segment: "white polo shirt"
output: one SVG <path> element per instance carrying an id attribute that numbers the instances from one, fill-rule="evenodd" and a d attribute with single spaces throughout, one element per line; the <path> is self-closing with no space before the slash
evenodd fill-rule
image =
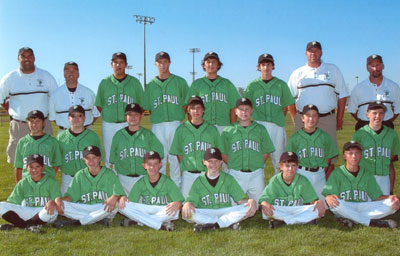
<path id="1" fill-rule="evenodd" d="M 400 114 L 400 88 L 398 84 L 387 78 L 383 76 L 383 81 L 379 86 L 370 82 L 369 77 L 360 83 L 355 86 L 351 93 L 348 105 L 348 112 L 353 113 L 357 113 L 357 117 L 361 120 L 368 121 L 366 114 L 369 103 L 374 102 L 378 100 L 383 102 L 387 108 L 387 110 L 384 117 L 384 121 L 388 120 L 392 118 L 394 114 Z"/>
<path id="2" fill-rule="evenodd" d="M 14 119 L 22 121 L 25 121 L 28 113 L 33 110 L 40 110 L 47 117 L 49 110 L 48 104 L 49 100 L 49 93 L 58 87 L 55 79 L 49 72 L 35 67 L 35 71 L 30 74 L 25 74 L 21 72 L 19 68 L 16 70 L 10 72 L 4 76 L 0 82 L 0 102 L 2 103 L 9 97 L 9 115 Z"/>
<path id="3" fill-rule="evenodd" d="M 71 106 L 76 105 L 81 105 L 85 110 L 85 126 L 92 124 L 94 117 L 99 117 L 100 113 L 94 105 L 95 101 L 95 95 L 93 91 L 87 87 L 78 83 L 76 90 L 73 92 L 69 91 L 65 83 L 52 92 L 50 97 L 49 112 L 49 120 L 55 120 L 57 125 L 66 128 L 70 128 L 70 123 L 68 120 L 68 111 Z"/>
<path id="4" fill-rule="evenodd" d="M 313 104 L 317 106 L 321 114 L 327 113 L 337 108 L 337 99 L 340 99 L 349 96 L 343 76 L 337 66 L 333 64 L 323 63 L 317 68 L 313 68 L 307 65 L 301 67 L 295 70 L 291 75 L 289 79 L 288 85 L 292 94 L 296 101 L 296 109 L 301 112 L 304 106 L 309 104 Z"/>

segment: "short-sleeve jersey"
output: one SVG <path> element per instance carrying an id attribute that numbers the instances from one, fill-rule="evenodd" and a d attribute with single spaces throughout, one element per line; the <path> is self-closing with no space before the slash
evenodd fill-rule
<path id="1" fill-rule="evenodd" d="M 266 83 L 260 78 L 257 79 L 248 84 L 244 92 L 244 96 L 252 101 L 253 109 L 252 117 L 257 121 L 265 121 L 274 123 L 281 127 L 285 127 L 285 118 L 283 108 L 295 103 L 294 99 L 286 83 L 278 78 L 274 77 L 272 80 Z"/>
<path id="2" fill-rule="evenodd" d="M 348 171 L 346 167 L 343 165 L 333 170 L 326 183 L 322 193 L 324 196 L 333 195 L 333 194 L 337 196 L 342 200 L 352 202 L 367 202 L 369 197 L 373 200 L 375 200 L 383 194 L 372 173 L 361 166 L 356 177 Z"/>
<path id="3" fill-rule="evenodd" d="M 60 168 L 62 172 L 68 175 L 73 176 L 80 170 L 85 168 L 87 166 L 83 160 L 83 151 L 86 147 L 91 146 L 97 146 L 102 152 L 102 147 L 100 139 L 98 135 L 93 131 L 89 129 L 85 129 L 82 133 L 77 136 L 72 135 L 70 130 L 65 130 L 59 134 L 58 133 L 57 139 L 61 148 L 62 160 L 62 164 Z"/>
<path id="4" fill-rule="evenodd" d="M 72 202 L 86 204 L 95 204 L 102 203 L 110 197 L 114 195 L 121 196 L 125 196 L 125 193 L 121 184 L 116 174 L 112 170 L 105 167 L 102 167 L 99 173 L 94 177 L 92 176 L 87 168 L 80 170 L 74 177 L 65 195 L 71 198 Z"/>
<path id="5" fill-rule="evenodd" d="M 30 155 L 34 154 L 38 154 L 42 156 L 44 160 L 45 169 L 44 169 L 43 173 L 55 177 L 55 170 L 51 167 L 56 167 L 61 166 L 62 163 L 60 146 L 58 142 L 55 138 L 48 134 L 46 134 L 41 138 L 36 140 L 28 134 L 19 140 L 16 151 L 15 160 L 14 164 L 15 168 L 22 168 L 23 170 L 22 176 L 25 177 L 29 175 L 29 174 L 26 168 L 26 158 Z"/>
<path id="6" fill-rule="evenodd" d="M 37 182 L 33 181 L 30 175 L 29 175 L 18 182 L 10 196 L 8 197 L 7 201 L 14 204 L 30 207 L 44 207 L 49 201 L 61 196 L 60 187 L 57 181 L 52 177 L 45 175 Z"/>
<path id="7" fill-rule="evenodd" d="M 298 156 L 300 166 L 312 168 L 324 167 L 328 167 L 328 159 L 338 156 L 339 152 L 335 143 L 331 136 L 326 132 L 317 127 L 315 132 L 311 135 L 307 134 L 303 129 L 300 129 L 293 134 L 290 138 L 286 147 L 286 152 L 295 152 Z"/>
<path id="8" fill-rule="evenodd" d="M 389 175 L 390 169 L 391 156 L 397 156 L 400 152 L 400 143 L 399 138 L 395 130 L 391 128 L 384 126 L 383 130 L 378 134 L 369 127 L 369 125 L 365 125 L 354 133 L 352 140 L 356 141 L 363 146 L 363 156 L 360 162 L 360 165 L 371 170 L 375 171 L 374 174 L 380 176 L 385 176 Z"/>
<path id="9" fill-rule="evenodd" d="M 205 171 L 207 170 L 202 161 L 204 156 L 205 151 L 209 148 L 214 147 L 220 148 L 220 136 L 218 131 L 216 127 L 210 124 L 206 120 L 199 128 L 195 128 L 188 120 L 178 127 L 175 133 L 173 141 L 170 150 L 170 154 L 182 156 L 182 161 L 181 159 L 180 166 L 182 171 Z"/>
<path id="10" fill-rule="evenodd" d="M 217 183 L 215 187 L 211 186 L 206 177 L 206 173 L 202 173 L 194 182 L 190 190 L 187 198 L 187 202 L 191 202 L 196 208 L 215 209 L 223 208 L 227 207 L 231 207 L 231 198 L 236 202 L 238 202 L 245 198 L 245 194 L 233 176 L 224 172 L 220 172 L 220 175 Z"/>
<path id="11" fill-rule="evenodd" d="M 274 175 L 269 181 L 266 187 L 261 195 L 259 199 L 259 203 L 265 201 L 272 205 L 283 206 L 301 206 L 304 204 L 309 204 L 318 199 L 318 197 L 312 185 L 307 178 L 297 173 L 296 173 L 292 182 L 289 186 L 284 181 L 282 176 L 283 174 L 281 172 Z"/>
<path id="12" fill-rule="evenodd" d="M 195 80 L 189 89 L 187 96 L 186 103 L 187 103 L 189 98 L 194 95 L 201 97 L 204 103 L 205 109 L 203 119 L 214 125 L 225 126 L 230 125 L 230 110 L 236 106 L 236 102 L 240 97 L 237 88 L 227 79 L 223 78 L 219 76 L 215 81 L 211 81 L 205 77 Z"/>
<path id="13" fill-rule="evenodd" d="M 252 122 L 251 125 L 245 128 L 241 126 L 237 121 L 234 124 L 225 128 L 221 136 L 222 143 L 221 152 L 226 155 L 228 155 L 228 168 L 236 170 L 250 170 L 254 171 L 261 168 L 264 169 L 264 162 L 263 155 L 275 151 L 275 148 L 265 127 L 256 122 Z"/>
<path id="14" fill-rule="evenodd" d="M 121 83 L 113 76 L 115 75 L 110 75 L 102 80 L 99 85 L 98 90 L 96 97 L 95 105 L 102 108 L 101 116 L 104 121 L 111 123 L 125 122 L 125 117 L 124 115 L 125 109 L 128 104 L 135 103 L 142 105 L 143 95 L 143 89 L 138 79 L 132 76 L 128 75 L 126 77 Z"/>
<path id="15" fill-rule="evenodd" d="M 178 76 L 171 74 L 168 79 L 162 82 L 156 77 L 150 81 L 147 85 L 145 89 L 144 97 L 143 108 L 151 111 L 150 121 L 154 124 L 165 122 L 177 121 L 181 121 L 185 119 L 185 113 L 183 107 L 185 104 L 188 88 L 187 82 L 182 78 Z"/>
<path id="16" fill-rule="evenodd" d="M 152 186 L 149 181 L 148 175 L 144 176 L 137 181 L 134 185 L 130 193 L 128 198 L 130 202 L 140 203 L 148 205 L 166 205 L 172 202 L 183 202 L 184 198 L 179 189 L 173 181 L 168 177 L 163 174 L 159 174 L 161 175 L 159 180 L 155 187 Z"/>
<path id="17" fill-rule="evenodd" d="M 148 172 L 142 166 L 144 154 L 149 151 L 155 151 L 159 153 L 162 158 L 164 154 L 163 151 L 163 146 L 154 134 L 150 130 L 140 127 L 138 131 L 137 130 L 135 134 L 131 135 L 127 132 L 125 128 L 120 129 L 114 136 L 112 142 L 110 153 L 110 163 L 114 164 L 116 172 L 125 175 L 144 175 Z"/>

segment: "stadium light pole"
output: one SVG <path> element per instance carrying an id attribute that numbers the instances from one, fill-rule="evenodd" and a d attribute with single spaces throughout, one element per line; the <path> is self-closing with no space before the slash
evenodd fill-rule
<path id="1" fill-rule="evenodd" d="M 356 82 L 357 85 L 358 83 L 359 76 L 355 76 Z"/>
<path id="2" fill-rule="evenodd" d="M 127 65 L 126 69 L 127 69 L 128 74 L 129 74 L 129 70 L 133 69 L 133 66 L 131 65 Z"/>
<path id="3" fill-rule="evenodd" d="M 144 70 L 143 74 L 144 80 L 144 87 L 146 87 L 146 24 L 152 24 L 155 22 L 155 18 L 146 16 L 138 15 L 132 15 L 136 18 L 136 22 L 137 22 L 144 25 Z"/>
<path id="4" fill-rule="evenodd" d="M 200 49 L 198 48 L 191 48 L 190 47 L 189 52 L 193 54 L 193 71 L 189 73 L 193 74 L 192 75 L 192 79 L 193 81 L 191 82 L 194 82 L 195 78 L 195 73 L 196 75 L 195 68 L 194 59 L 195 53 L 200 52 Z"/>
<path id="5" fill-rule="evenodd" d="M 137 73 L 138 77 L 139 77 L 139 81 L 140 81 L 140 77 L 144 74 L 142 73 Z"/>

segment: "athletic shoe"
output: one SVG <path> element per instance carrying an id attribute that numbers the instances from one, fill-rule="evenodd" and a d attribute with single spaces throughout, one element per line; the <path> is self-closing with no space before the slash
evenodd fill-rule
<path id="1" fill-rule="evenodd" d="M 269 228 L 272 229 L 280 227 L 285 225 L 287 224 L 283 221 L 279 220 L 270 220 L 269 223 Z"/>
<path id="2" fill-rule="evenodd" d="M 30 225 L 32 226 L 28 226 L 24 229 L 28 231 L 29 231 L 33 233 L 40 233 L 41 231 L 42 225 Z"/>
<path id="3" fill-rule="evenodd" d="M 236 222 L 238 223 L 235 223 L 231 225 L 230 226 L 231 229 L 234 230 L 240 230 L 241 229 L 241 225 L 240 222 Z"/>
<path id="4" fill-rule="evenodd" d="M 196 232 L 201 232 L 207 230 L 214 230 L 218 228 L 217 223 L 212 223 L 214 224 L 195 224 L 194 227 L 193 231 Z"/>
<path id="5" fill-rule="evenodd" d="M 59 220 L 55 221 L 53 224 L 52 223 L 53 227 L 58 228 L 63 228 L 65 226 L 79 226 L 80 224 L 80 222 L 76 220 Z"/>
<path id="6" fill-rule="evenodd" d="M 397 222 L 393 220 L 389 219 L 387 220 L 371 220 L 370 222 L 370 226 L 376 227 L 387 228 L 397 228 Z"/>
<path id="7" fill-rule="evenodd" d="M 343 225 L 344 226 L 349 228 L 353 228 L 356 224 L 355 222 L 349 219 L 345 218 L 339 218 L 339 220 Z"/>
<path id="8" fill-rule="evenodd" d="M 174 231 L 174 224 L 171 222 L 165 222 L 163 223 L 162 224 L 160 229 L 162 230 L 169 231 Z"/>
<path id="9" fill-rule="evenodd" d="M 0 230 L 5 231 L 11 230 L 15 228 L 17 228 L 12 224 L 4 224 L 0 225 Z"/>
<path id="10" fill-rule="evenodd" d="M 135 225 L 139 224 L 135 221 L 128 218 L 125 218 L 121 220 L 120 225 L 121 226 L 128 227 L 126 226 Z"/>
<path id="11" fill-rule="evenodd" d="M 108 218 L 106 218 L 102 220 L 102 224 L 103 224 L 107 227 L 111 227 L 112 225 L 112 219 Z"/>

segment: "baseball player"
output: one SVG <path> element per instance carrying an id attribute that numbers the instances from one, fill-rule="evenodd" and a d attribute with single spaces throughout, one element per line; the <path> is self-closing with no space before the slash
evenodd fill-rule
<path id="1" fill-rule="evenodd" d="M 158 70 L 158 75 L 147 84 L 144 95 L 144 109 L 151 110 L 151 115 L 150 120 L 152 124 L 152 130 L 162 144 L 163 146 L 165 156 L 162 161 L 162 166 L 160 172 L 166 174 L 167 158 L 168 158 L 170 174 L 171 179 L 180 187 L 180 173 L 179 164 L 177 158 L 169 154 L 169 152 L 175 132 L 177 128 L 185 118 L 185 113 L 184 106 L 188 89 L 187 82 L 182 78 L 170 73 L 169 67 L 171 63 L 170 57 L 168 53 L 162 51 L 156 54 L 155 61 L 155 65 Z"/>
<path id="2" fill-rule="evenodd" d="M 369 120 L 369 124 L 364 126 L 355 132 L 352 139 L 362 145 L 363 149 L 363 157 L 360 163 L 363 167 L 368 168 L 372 170 L 377 182 L 381 189 L 384 195 L 392 195 L 395 181 L 395 175 L 394 168 L 391 168 L 392 162 L 397 160 L 397 156 L 400 152 L 400 143 L 398 135 L 393 129 L 383 125 L 383 120 L 387 108 L 382 102 L 378 101 L 377 102 L 369 104 L 367 110 L 367 116 Z"/>
<path id="3" fill-rule="evenodd" d="M 344 144 L 343 149 L 343 156 L 345 164 L 334 170 L 328 180 L 323 191 L 326 201 L 329 206 L 331 211 L 335 214 L 344 225 L 350 227 L 357 223 L 367 226 L 371 226 L 391 228 L 397 228 L 397 223 L 393 220 L 379 220 L 382 218 L 396 212 L 400 206 L 400 202 L 397 196 L 393 195 L 383 195 L 382 192 L 373 175 L 369 170 L 359 165 L 362 154 L 363 146 L 353 141 L 351 141 Z M 369 202 L 369 198 L 374 201 Z"/>
<path id="4" fill-rule="evenodd" d="M 200 232 L 209 229 L 215 230 L 216 229 L 230 227 L 235 230 L 240 230 L 240 221 L 252 216 L 255 214 L 258 205 L 254 199 L 247 199 L 245 194 L 233 176 L 224 172 L 220 172 L 220 168 L 222 163 L 222 156 L 219 149 L 213 147 L 206 150 L 203 162 L 207 168 L 207 172 L 202 173 L 201 176 L 196 179 L 191 188 L 187 199 L 182 209 L 182 215 L 184 219 L 190 223 L 196 223 L 194 226 L 194 232 Z M 231 199 L 235 201 L 238 205 L 232 207 Z"/>
<path id="5" fill-rule="evenodd" d="M 142 223 L 152 228 L 157 230 L 161 229 L 169 231 L 174 231 L 174 226 L 171 221 L 179 218 L 179 213 L 184 199 L 179 189 L 171 179 L 159 172 L 162 164 L 160 155 L 154 151 L 149 151 L 144 155 L 143 166 L 147 170 L 147 175 L 141 178 L 133 187 L 128 197 L 122 197 L 119 203 L 119 212 L 129 218 L 122 221 L 120 225 L 125 226 L 129 225 L 129 219 L 134 221 L 138 223 Z"/>
<path id="6" fill-rule="evenodd" d="M 238 91 L 234 85 L 229 80 L 218 75 L 218 72 L 222 66 L 222 64 L 217 53 L 213 52 L 209 52 L 205 54 L 202 63 L 203 69 L 206 73 L 205 77 L 195 80 L 189 89 L 187 96 L 189 98 L 194 95 L 201 97 L 205 107 L 204 117 L 203 119 L 216 126 L 221 134 L 225 127 L 236 121 L 236 116 L 234 110 L 236 101 L 240 98 Z"/>
<path id="7" fill-rule="evenodd" d="M 81 105 L 74 105 L 69 108 L 68 113 L 68 119 L 70 128 L 59 133 L 57 137 L 61 150 L 62 163 L 60 168 L 62 172 L 61 185 L 61 192 L 63 196 L 68 188 L 75 174 L 80 170 L 85 168 L 86 166 L 84 162 L 82 153 L 85 148 L 91 145 L 97 146 L 98 148 L 102 149 L 101 142 L 99 136 L 92 130 L 84 127 L 86 111 Z"/>
<path id="8" fill-rule="evenodd" d="M 321 193 L 324 187 L 327 178 L 328 178 L 334 167 L 332 159 L 338 156 L 339 153 L 336 145 L 331 136 L 326 132 L 317 127 L 319 120 L 319 109 L 314 105 L 310 104 L 303 107 L 301 118 L 304 123 L 304 127 L 295 132 L 290 138 L 286 147 L 287 152 L 296 152 L 299 159 L 299 168 L 297 172 L 305 177 L 309 180 L 320 199 L 324 202 L 324 198 Z"/>
<path id="9" fill-rule="evenodd" d="M 248 194 L 249 198 L 253 199 L 257 201 L 265 186 L 264 181 L 264 172 L 265 162 L 271 152 L 275 150 L 274 146 L 265 127 L 257 123 L 251 121 L 251 115 L 253 110 L 251 101 L 246 98 L 237 99 L 235 112 L 239 121 L 225 128 L 221 136 L 222 142 L 222 154 L 224 160 L 227 164 L 229 169 L 229 174 L 233 176 L 239 184 L 244 192 Z"/>
<path id="10" fill-rule="evenodd" d="M 51 135 L 53 132 L 51 124 L 47 118 L 48 112 L 49 93 L 58 87 L 54 78 L 50 73 L 35 66 L 35 58 L 33 50 L 28 47 L 24 47 L 18 50 L 18 56 L 19 68 L 5 75 L 0 82 L 0 101 L 2 105 L 8 112 L 10 116 L 9 141 L 7 148 L 7 163 L 14 163 L 15 153 L 18 141 L 30 132 L 26 123 L 26 118 L 28 113 L 33 110 L 40 110 L 46 118 L 46 124 L 44 132 Z"/>
<path id="11" fill-rule="evenodd" d="M 163 146 L 154 134 L 150 130 L 143 128 L 140 124 L 143 117 L 143 110 L 139 104 L 131 103 L 125 107 L 125 118 L 129 126 L 119 130 L 113 137 L 110 156 L 110 163 L 112 163 L 126 194 L 129 195 L 132 187 L 146 172 L 142 165 L 144 156 L 147 151 L 155 151 L 160 152 L 161 158 L 163 155 Z"/>
<path id="12" fill-rule="evenodd" d="M 84 86 L 78 82 L 79 74 L 79 68 L 77 63 L 71 61 L 64 64 L 64 72 L 65 84 L 59 87 L 51 93 L 49 105 L 49 119 L 55 122 L 59 129 L 58 133 L 60 133 L 64 130 L 70 128 L 69 115 L 69 109 L 71 106 L 78 105 L 82 106 L 85 110 L 85 120 L 84 127 L 90 127 L 100 115 L 97 108 L 94 106 L 95 100 L 95 95 L 93 91 L 87 87 Z"/>
<path id="13" fill-rule="evenodd" d="M 42 112 L 38 110 L 34 110 L 29 112 L 26 120 L 30 133 L 21 138 L 18 143 L 15 155 L 15 160 L 14 164 L 15 170 L 15 178 L 16 182 L 20 181 L 24 177 L 28 176 L 28 172 L 26 168 L 26 158 L 32 154 L 38 154 L 43 157 L 45 166 L 44 173 L 53 177 L 57 174 L 58 169 L 62 162 L 61 157 L 60 145 L 55 138 L 48 134 L 44 133 L 45 122 L 45 118 Z"/>
<path id="14" fill-rule="evenodd" d="M 27 156 L 26 163 L 30 175 L 18 182 L 18 183 L 9 197 L 8 196 L 7 202 L 0 202 L 0 217 L 13 224 L 6 224 L 0 225 L 0 230 L 8 230 L 15 227 L 22 228 L 26 228 L 33 232 L 40 232 L 40 226 L 36 226 L 55 221 L 57 217 L 57 212 L 55 209 L 55 198 L 61 196 L 59 185 L 54 178 L 44 174 L 43 171 L 45 167 L 43 157 L 42 156 L 35 154 Z"/>
<path id="15" fill-rule="evenodd" d="M 279 159 L 286 145 L 285 116 L 288 109 L 293 122 L 296 112 L 295 102 L 291 93 L 286 83 L 278 78 L 272 76 L 272 72 L 275 68 L 274 59 L 272 55 L 268 54 L 259 55 L 257 68 L 261 73 L 261 77 L 248 84 L 244 92 L 244 97 L 250 99 L 253 104 L 254 109 L 252 116 L 257 122 L 261 124 L 267 129 L 275 148 L 275 151 L 271 153 L 271 157 L 275 173 L 277 173 L 279 165 Z"/>
<path id="16" fill-rule="evenodd" d="M 348 110 L 357 121 L 355 128 L 357 130 L 370 123 L 366 115 L 367 109 L 369 104 L 376 101 L 381 101 L 386 105 L 387 110 L 383 119 L 384 123 L 383 124 L 391 128 L 394 128 L 393 122 L 400 113 L 400 89 L 398 84 L 383 76 L 382 72 L 384 68 L 382 57 L 379 55 L 373 54 L 367 58 L 367 70 L 369 73 L 369 77 L 360 83 L 356 85 L 352 91 L 349 99 Z"/>
<path id="17" fill-rule="evenodd" d="M 111 220 L 115 215 L 117 211 L 116 205 L 121 196 L 125 196 L 124 191 L 116 175 L 112 170 L 100 165 L 101 161 L 101 152 L 99 148 L 95 146 L 89 146 L 84 149 L 83 154 L 84 160 L 87 167 L 79 171 L 74 177 L 64 197 L 59 197 L 55 199 L 57 206 L 58 213 L 76 221 L 79 223 L 73 222 L 72 224 L 86 225 L 95 223 L 104 219 L 107 226 L 111 225 Z"/>
<path id="18" fill-rule="evenodd" d="M 220 136 L 217 128 L 206 121 L 203 120 L 204 108 L 203 102 L 201 98 L 197 96 L 192 96 L 188 102 L 188 112 L 191 119 L 185 122 L 178 127 L 175 133 L 173 141 L 171 146 L 170 153 L 177 156 L 182 172 L 181 192 L 186 199 L 193 182 L 199 175 L 207 170 L 202 161 L 204 153 L 208 148 L 220 146 Z"/>
<path id="19" fill-rule="evenodd" d="M 285 152 L 281 154 L 279 166 L 280 166 L 281 173 L 275 174 L 269 181 L 259 200 L 260 205 L 264 219 L 270 219 L 270 228 L 274 228 L 282 224 L 289 224 L 308 223 L 319 218 L 324 216 L 325 212 L 323 201 L 319 200 L 317 195 L 312 185 L 307 178 L 300 174 L 296 173 L 298 166 L 298 158 L 296 154 L 292 152 Z"/>
<path id="20" fill-rule="evenodd" d="M 119 130 L 127 126 L 128 126 L 125 119 L 124 112 L 127 105 L 133 103 L 142 104 L 143 93 L 143 89 L 138 79 L 125 73 L 125 69 L 128 65 L 126 55 L 121 52 L 117 52 L 112 55 L 111 66 L 113 69 L 114 73 L 101 81 L 97 92 L 95 104 L 101 113 L 102 120 L 102 136 L 105 155 L 105 162 L 106 166 L 109 166 L 110 152 L 111 145 L 114 134 Z"/>

